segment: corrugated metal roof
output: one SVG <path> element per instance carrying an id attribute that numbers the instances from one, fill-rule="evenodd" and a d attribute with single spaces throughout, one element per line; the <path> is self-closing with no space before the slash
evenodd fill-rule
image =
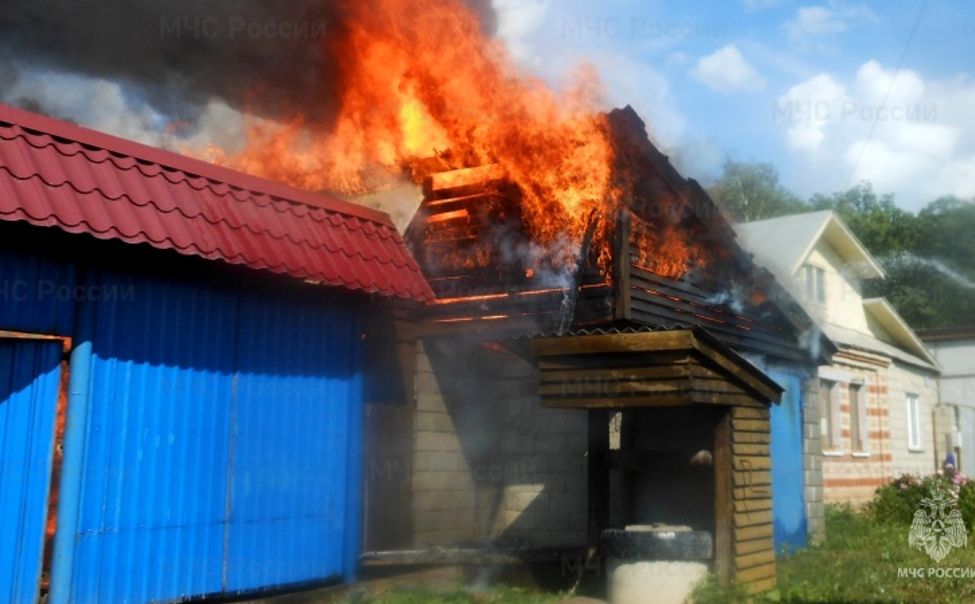
<path id="1" fill-rule="evenodd" d="M 433 299 L 432 293 L 388 215 L 327 196 L 303 191 L 0 104 L 0 220 L 28 222 L 40 226 L 54 226 L 73 233 L 86 233 L 102 239 L 117 239 L 270 271 L 350 289 L 422 301 Z"/>

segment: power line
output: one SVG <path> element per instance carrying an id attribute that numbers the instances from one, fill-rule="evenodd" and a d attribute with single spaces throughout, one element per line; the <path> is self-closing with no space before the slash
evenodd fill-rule
<path id="1" fill-rule="evenodd" d="M 874 118 L 872 122 L 866 138 L 863 143 L 854 166 L 849 175 L 846 189 L 850 188 L 852 181 L 858 170 L 868 144 L 873 136 L 881 112 L 886 106 L 889 97 L 899 74 L 902 68 L 906 55 L 918 28 L 919 24 L 927 6 L 928 0 L 923 0 L 904 47 L 901 53 L 893 76 L 888 87 L 881 104 L 874 113 Z"/>

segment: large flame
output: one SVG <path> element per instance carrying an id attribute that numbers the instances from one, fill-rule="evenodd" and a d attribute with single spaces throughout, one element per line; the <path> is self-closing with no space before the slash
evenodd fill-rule
<path id="1" fill-rule="evenodd" d="M 531 236 L 541 243 L 581 238 L 593 209 L 599 216 L 610 217 L 619 196 L 612 185 L 613 153 L 605 119 L 598 106 L 599 82 L 592 69 L 580 69 L 568 91 L 557 94 L 538 80 L 519 74 L 503 46 L 485 35 L 473 11 L 459 0 L 344 0 L 349 18 L 342 31 L 322 49 L 333 54 L 341 64 L 338 117 L 326 124 L 315 124 L 300 114 L 285 125 L 263 122 L 250 126 L 247 146 L 240 154 L 211 153 L 211 158 L 242 170 L 311 190 L 330 189 L 353 194 L 381 188 L 410 173 L 420 159 L 438 156 L 448 169 L 495 163 L 507 179 L 519 185 L 523 194 L 523 212 Z"/>

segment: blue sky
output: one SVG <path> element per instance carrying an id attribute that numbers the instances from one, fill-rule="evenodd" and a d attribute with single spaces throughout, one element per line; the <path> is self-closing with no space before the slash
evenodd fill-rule
<path id="1" fill-rule="evenodd" d="M 779 169 L 784 184 L 802 195 L 843 190 L 861 180 L 870 180 L 879 191 L 896 193 L 898 204 L 914 211 L 941 194 L 975 195 L 975 2 L 951 1 L 868 3 L 832 1 L 805 3 L 770 0 L 698 2 L 494 0 L 500 19 L 499 32 L 522 66 L 555 83 L 580 60 L 593 63 L 601 72 L 609 105 L 630 103 L 644 116 L 657 143 L 671 152 L 685 171 L 703 181 L 716 177 L 724 160 L 772 162 Z"/>
<path id="2" fill-rule="evenodd" d="M 778 168 L 783 184 L 803 196 L 840 191 L 866 179 L 881 193 L 894 193 L 898 204 L 914 212 L 941 195 L 975 198 L 975 2 L 960 0 L 910 0 L 885 2 L 754 0 L 695 1 L 627 0 L 491 0 L 498 15 L 498 34 L 523 70 L 560 86 L 581 62 L 595 65 L 604 84 L 606 108 L 631 104 L 643 116 L 655 141 L 687 175 L 706 183 L 719 176 L 725 160 L 771 162 Z M 211 143 L 231 149 L 243 139 L 244 122 L 240 113 L 216 98 L 202 107 L 197 129 L 188 132 L 166 128 L 169 120 L 121 82 L 48 70 L 29 70 L 12 84 L 0 88 L 0 97 L 12 102 L 19 98 L 34 98 L 49 113 L 152 145 L 194 149 Z"/>

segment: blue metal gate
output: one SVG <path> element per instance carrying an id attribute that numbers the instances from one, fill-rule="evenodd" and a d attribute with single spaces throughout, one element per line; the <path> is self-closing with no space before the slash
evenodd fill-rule
<path id="1" fill-rule="evenodd" d="M 60 506 L 51 602 L 146 602 L 244 591 L 349 577 L 357 558 L 361 395 L 357 310 L 330 302 L 323 296 L 281 292 L 264 293 L 221 286 L 106 274 L 92 278 L 101 291 L 117 293 L 112 299 L 83 301 L 72 359 L 72 385 L 61 499 L 75 501 L 75 507 Z"/>
<path id="2" fill-rule="evenodd" d="M 776 551 L 805 547 L 807 540 L 807 520 L 804 493 L 804 481 L 801 380 L 797 374 L 780 371 L 769 371 L 769 375 L 785 390 L 780 404 L 771 406 L 771 449 L 774 537 Z"/>
<path id="3" fill-rule="evenodd" d="M 31 603 L 37 600 L 41 571 L 48 497 L 52 466 L 54 429 L 60 380 L 61 343 L 57 341 L 39 341 L 0 339 L 0 602 Z"/>

